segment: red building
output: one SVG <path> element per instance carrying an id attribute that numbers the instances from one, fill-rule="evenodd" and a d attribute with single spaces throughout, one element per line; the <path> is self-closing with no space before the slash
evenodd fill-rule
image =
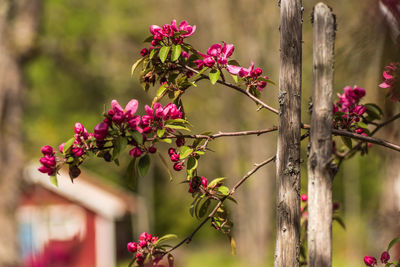
<path id="1" fill-rule="evenodd" d="M 21 254 L 26 267 L 116 267 L 117 257 L 127 256 L 125 247 L 127 241 L 131 240 L 131 216 L 136 210 L 136 200 L 133 195 L 127 192 L 84 173 L 72 183 L 68 175 L 63 172 L 58 177 L 58 187 L 53 186 L 49 181 L 49 177 L 38 172 L 36 166 L 26 170 L 26 185 L 17 214 L 19 223 L 20 234 Z"/>

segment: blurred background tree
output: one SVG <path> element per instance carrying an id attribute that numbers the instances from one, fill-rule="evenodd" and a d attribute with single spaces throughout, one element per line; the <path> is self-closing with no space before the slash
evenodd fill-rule
<path id="1" fill-rule="evenodd" d="M 197 31 L 190 41 L 203 52 L 212 44 L 223 41 L 236 45 L 234 56 L 245 67 L 253 60 L 274 81 L 278 81 L 279 47 L 279 9 L 277 1 L 247 0 L 191 1 L 183 0 L 113 1 L 43 0 L 38 37 L 29 61 L 21 60 L 11 49 L 19 46 L 8 42 L 19 33 L 10 24 L 16 25 L 16 9 L 9 9 L 7 4 L 25 1 L 3 1 L 0 29 L 2 35 L 0 66 L 4 72 L 16 69 L 16 100 L 21 98 L 22 79 L 21 68 L 28 88 L 23 95 L 24 108 L 22 130 L 18 130 L 18 110 L 22 107 L 7 100 L 8 109 L 3 106 L 0 111 L 16 108 L 12 119 L 2 121 L 2 150 L 1 181 L 11 181 L 5 177 L 17 177 L 21 167 L 10 168 L 11 164 L 22 163 L 18 154 L 15 159 L 9 156 L 17 151 L 19 134 L 22 138 L 25 160 L 38 159 L 40 147 L 45 144 L 57 145 L 73 136 L 73 124 L 78 121 L 91 131 L 100 119 L 104 104 L 109 105 L 111 99 L 118 99 L 123 105 L 133 98 L 139 99 L 142 106 L 152 100 L 141 88 L 136 76 L 130 78 L 130 65 L 137 59 L 151 24 L 161 25 L 175 19 L 197 25 Z M 334 199 L 339 202 L 347 224 L 346 232 L 334 225 L 334 266 L 361 266 L 364 252 L 380 250 L 398 232 L 399 216 L 382 219 L 388 214 L 398 214 L 399 208 L 390 196 L 397 196 L 393 184 L 399 181 L 396 167 L 382 168 L 383 164 L 397 166 L 385 150 L 374 147 L 369 155 L 346 162 L 334 182 Z M 187 249 L 177 251 L 178 264 L 182 266 L 271 266 L 273 251 L 274 208 L 275 204 L 274 189 L 275 169 L 270 167 L 256 174 L 238 193 L 238 204 L 233 211 L 239 256 L 232 259 L 227 241 L 206 226 Z M 337 16 L 338 27 L 336 49 L 335 87 L 338 92 L 346 85 L 356 84 L 367 89 L 370 103 L 376 101 L 385 106 L 387 115 L 396 112 L 385 100 L 383 90 L 378 88 L 383 65 L 398 58 L 398 51 L 386 32 L 388 28 L 380 14 L 377 0 L 362 1 L 328 0 Z M 234 92 L 219 86 L 211 88 L 205 83 L 192 91 L 184 99 L 187 115 L 194 125 L 194 132 L 258 129 L 278 124 L 276 118 L 263 110 L 255 112 L 256 106 Z M 197 224 L 190 216 L 188 210 L 191 199 L 186 186 L 179 183 L 185 178 L 178 174 L 170 183 L 164 170 L 156 166 L 148 177 L 140 180 L 135 192 L 142 195 L 150 212 L 148 221 L 139 220 L 138 232 L 148 230 L 157 235 L 171 232 L 183 237 Z M 210 147 L 217 152 L 200 161 L 202 175 L 211 178 L 224 176 L 234 181 L 249 169 L 256 162 L 275 153 L 275 134 L 261 137 L 244 137 L 238 140 L 218 140 Z M 309 17 L 313 7 L 318 1 L 304 1 L 303 121 L 308 121 L 308 99 L 311 95 L 312 33 Z M 94 160 L 85 166 L 111 182 L 125 186 L 124 174 L 127 162 L 121 162 L 121 167 L 104 166 L 100 160 Z M 8 206 L 1 218 L 10 217 L 16 193 L 15 184 L 1 187 L 13 200 L 3 197 L 0 203 Z M 261 97 L 270 105 L 277 107 L 277 87 L 268 86 Z M 396 142 L 395 130 L 389 130 L 380 136 Z M 8 87 L 14 83 L 8 74 L 1 74 Z M 14 131 L 12 135 L 6 135 L 5 125 Z M 16 142 L 4 141 L 5 136 L 12 136 Z M 4 166 L 12 170 L 13 174 L 6 174 Z M 5 144 L 14 145 L 12 154 Z M 381 216 L 377 211 L 379 207 L 384 207 Z M 373 242 L 378 236 L 382 237 L 380 242 Z M 302 183 L 306 189 L 306 182 L 304 177 Z M 398 129 L 398 122 L 392 128 Z"/>

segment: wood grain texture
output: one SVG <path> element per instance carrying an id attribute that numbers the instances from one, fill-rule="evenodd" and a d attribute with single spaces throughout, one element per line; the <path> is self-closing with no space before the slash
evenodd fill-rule
<path id="1" fill-rule="evenodd" d="M 313 105 L 311 118 L 310 141 L 311 147 L 308 160 L 308 259 L 309 267 L 330 267 L 332 264 L 332 185 L 333 173 L 331 168 L 332 152 L 332 100 L 334 69 L 334 50 L 335 28 L 335 18 L 330 8 L 323 3 L 319 3 L 314 7 L 313 18 L 313 80 L 312 93 Z"/>
<path id="2" fill-rule="evenodd" d="M 279 88 L 279 113 L 278 136 L 277 159 L 277 204 L 276 227 L 276 239 L 274 265 L 276 267 L 289 266 L 299 266 L 300 242 L 300 148 L 301 106 L 302 52 L 302 0 L 282 0 L 280 14 L 281 18 L 280 31 L 280 65 Z"/>

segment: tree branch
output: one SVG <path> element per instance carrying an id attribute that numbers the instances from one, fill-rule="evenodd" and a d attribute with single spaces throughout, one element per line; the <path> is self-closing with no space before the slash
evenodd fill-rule
<path id="1" fill-rule="evenodd" d="M 276 108 L 271 107 L 259 99 L 248 92 L 249 91 L 243 90 L 243 89 L 228 82 L 222 80 L 218 80 L 217 83 L 224 85 L 233 89 L 247 96 L 251 99 L 256 103 L 276 114 L 278 114 L 278 110 L 274 109 Z M 183 67 L 197 74 L 200 72 L 190 67 L 185 65 L 180 65 Z M 205 79 L 209 79 L 206 75 L 202 74 L 200 74 L 201 77 Z"/>
<path id="2" fill-rule="evenodd" d="M 179 247 L 185 243 L 189 243 L 192 239 L 195 234 L 200 230 L 202 226 L 208 222 L 215 214 L 220 207 L 221 207 L 223 203 L 229 196 L 233 195 L 237 188 L 241 186 L 247 179 L 259 169 L 262 167 L 275 160 L 276 156 L 274 156 L 260 163 L 256 164 L 254 168 L 252 169 L 235 184 L 230 190 L 228 194 L 221 199 L 219 201 L 212 211 L 211 212 L 189 235 L 176 245 L 170 249 L 163 253 L 163 255 L 165 255 L 171 252 Z"/>

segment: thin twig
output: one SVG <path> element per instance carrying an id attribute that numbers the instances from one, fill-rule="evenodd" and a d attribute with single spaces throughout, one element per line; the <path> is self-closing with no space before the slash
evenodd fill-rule
<path id="1" fill-rule="evenodd" d="M 179 247 L 185 243 L 189 243 L 192 239 L 195 234 L 200 230 L 202 226 L 208 222 L 215 214 L 217 211 L 222 205 L 225 200 L 232 195 L 233 195 L 237 188 L 241 186 L 247 179 L 259 169 L 262 167 L 275 160 L 276 156 L 274 156 L 258 164 L 255 164 L 255 167 L 252 169 L 235 184 L 230 190 L 228 194 L 221 199 L 220 200 L 211 212 L 189 235 L 176 245 L 164 253 L 164 255 L 165 255 L 171 252 Z"/>
<path id="2" fill-rule="evenodd" d="M 271 107 L 253 95 L 249 92 L 241 88 L 223 80 L 218 80 L 217 83 L 224 85 L 233 89 L 247 96 L 253 100 L 256 103 L 267 109 L 276 114 L 280 113 L 278 111 L 278 110 L 272 107 Z M 183 67 L 197 74 L 200 72 L 190 67 L 185 65 L 180 65 Z M 206 79 L 209 79 L 206 75 L 202 74 L 200 74 L 200 76 Z"/>

